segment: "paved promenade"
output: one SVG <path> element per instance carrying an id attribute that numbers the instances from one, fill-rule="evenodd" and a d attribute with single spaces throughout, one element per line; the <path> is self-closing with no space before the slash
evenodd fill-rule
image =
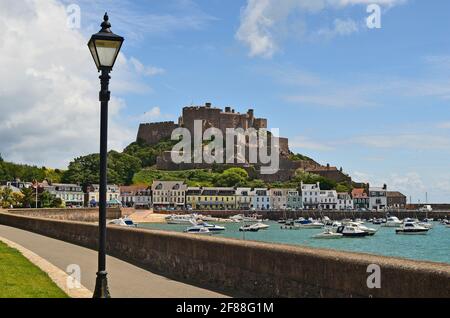
<path id="1" fill-rule="evenodd" d="M 141 297 L 148 298 L 218 298 L 226 296 L 216 292 L 200 288 L 176 281 L 167 278 L 150 272 L 125 262 L 113 257 L 107 256 L 107 268 L 109 275 L 109 286 L 112 297 L 121 298 L 137 298 Z M 51 263 L 65 272 L 68 265 L 75 264 L 79 265 L 81 269 L 81 283 L 92 292 L 94 289 L 97 265 L 97 252 L 89 249 L 36 234 L 7 226 L 0 225 L 0 236 L 16 243 L 28 249 Z"/>

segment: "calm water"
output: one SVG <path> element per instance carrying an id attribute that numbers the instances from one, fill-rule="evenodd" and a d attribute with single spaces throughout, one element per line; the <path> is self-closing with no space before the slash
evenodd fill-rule
<path id="1" fill-rule="evenodd" d="M 397 235 L 394 228 L 388 228 L 370 224 L 366 224 L 366 226 L 379 229 L 375 236 L 362 238 L 348 238 L 325 240 L 310 238 L 314 235 L 323 231 L 322 229 L 281 230 L 279 224 L 275 222 L 265 222 L 270 225 L 269 229 L 254 233 L 250 232 L 245 232 L 245 239 L 249 240 L 297 245 L 312 247 L 318 247 L 338 250 L 351 251 L 406 258 L 418 260 L 425 260 L 439 262 L 450 263 L 450 229 L 434 221 L 434 227 L 429 231 L 427 235 Z M 227 228 L 223 233 L 216 235 L 222 237 L 244 239 L 243 232 L 239 232 L 240 223 L 226 223 L 221 225 Z M 184 225 L 153 224 L 140 224 L 139 227 L 145 228 L 183 232 L 188 226 Z"/>

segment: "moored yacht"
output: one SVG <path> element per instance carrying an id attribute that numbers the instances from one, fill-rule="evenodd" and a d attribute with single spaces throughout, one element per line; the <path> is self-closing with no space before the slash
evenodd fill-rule
<path id="1" fill-rule="evenodd" d="M 165 219 L 168 224 L 192 224 L 193 221 L 196 221 L 196 216 L 194 215 L 171 215 L 165 218 Z"/>
<path id="2" fill-rule="evenodd" d="M 400 221 L 397 217 L 393 216 L 389 217 L 388 217 L 385 224 L 383 225 L 386 227 L 398 227 L 402 225 L 402 221 Z"/>
<path id="3" fill-rule="evenodd" d="M 366 232 L 362 230 L 357 227 L 347 226 L 340 226 L 337 230 L 336 234 L 337 233 L 338 233 L 342 234 L 345 237 L 365 237 L 369 235 L 368 232 Z"/>
<path id="4" fill-rule="evenodd" d="M 324 232 L 314 235 L 313 238 L 318 239 L 335 239 L 342 238 L 344 234 L 338 233 L 333 232 L 330 228 L 327 228 Z"/>
<path id="5" fill-rule="evenodd" d="M 108 222 L 109 225 L 116 225 L 128 227 L 137 227 L 138 225 L 139 224 L 132 222 L 134 221 L 127 217 L 123 217 L 125 218 L 115 219 Z"/>
<path id="6" fill-rule="evenodd" d="M 428 234 L 426 233 L 430 230 L 428 228 L 421 226 L 416 223 L 412 222 L 408 222 L 401 225 L 400 228 L 396 229 L 396 234 Z"/>
<path id="7" fill-rule="evenodd" d="M 203 235 L 212 235 L 213 233 L 207 228 L 203 226 L 199 225 L 198 225 L 196 226 L 195 226 L 188 228 L 184 231 L 185 233 Z"/>

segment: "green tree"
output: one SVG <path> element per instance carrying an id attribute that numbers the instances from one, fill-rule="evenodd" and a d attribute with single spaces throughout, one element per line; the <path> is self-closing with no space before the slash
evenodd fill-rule
<path id="1" fill-rule="evenodd" d="M 99 181 L 100 157 L 98 153 L 77 158 L 69 164 L 68 170 L 63 173 L 62 182 L 69 183 L 79 183 L 85 187 L 90 184 L 98 183 Z M 108 182 L 111 183 L 122 184 L 126 185 L 131 184 L 134 174 L 141 169 L 141 165 L 139 159 L 127 154 L 119 153 L 115 151 L 111 151 L 108 155 Z"/>
<path id="2" fill-rule="evenodd" d="M 31 188 L 22 188 L 21 190 L 22 196 L 23 194 L 21 203 L 22 207 L 27 208 L 31 208 L 31 207 L 35 201 L 35 193 L 34 189 L 30 187 Z"/>
<path id="3" fill-rule="evenodd" d="M 226 170 L 220 175 L 216 178 L 215 183 L 216 186 L 231 187 L 237 186 L 244 185 L 246 184 L 249 178 L 247 171 L 241 168 L 231 168 Z"/>
<path id="4" fill-rule="evenodd" d="M 1 204 L 3 208 L 10 208 L 13 203 L 13 198 L 12 194 L 13 192 L 10 188 L 6 187 L 2 189 L 0 189 L 0 198 Z"/>

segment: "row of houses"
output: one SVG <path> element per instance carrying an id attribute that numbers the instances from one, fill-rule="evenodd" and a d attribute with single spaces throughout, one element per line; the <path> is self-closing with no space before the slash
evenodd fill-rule
<path id="1" fill-rule="evenodd" d="M 151 187 L 141 187 L 137 186 L 121 187 L 120 199 L 123 206 L 132 207 L 148 207 L 152 206 L 156 209 L 179 209 L 208 210 L 297 210 L 301 209 L 320 210 L 384 210 L 388 208 L 406 208 L 406 196 L 398 192 L 387 191 L 387 187 L 363 189 L 354 189 L 351 194 L 334 190 L 324 190 L 320 188 L 320 183 L 312 184 L 301 184 L 298 189 L 278 188 L 236 188 L 214 187 L 188 187 L 183 181 L 154 181 Z"/>
<path id="2" fill-rule="evenodd" d="M 257 188 L 189 187 L 182 181 L 154 181 L 151 186 L 127 186 L 107 185 L 107 205 L 112 206 L 119 206 L 139 208 L 173 209 L 212 210 L 357 210 L 384 210 L 390 208 L 406 208 L 406 196 L 398 192 L 387 191 L 387 186 L 380 187 L 356 188 L 350 193 L 321 189 L 320 183 L 312 184 L 306 184 L 302 183 L 298 189 L 292 188 Z M 80 185 L 72 184 L 51 184 L 44 182 L 39 184 L 38 191 L 47 191 L 59 198 L 68 206 L 87 206 L 94 207 L 98 205 L 99 199 L 99 185 L 94 184 L 87 187 L 85 193 Z M 36 187 L 32 184 L 9 184 L 16 188 L 31 186 Z"/>

